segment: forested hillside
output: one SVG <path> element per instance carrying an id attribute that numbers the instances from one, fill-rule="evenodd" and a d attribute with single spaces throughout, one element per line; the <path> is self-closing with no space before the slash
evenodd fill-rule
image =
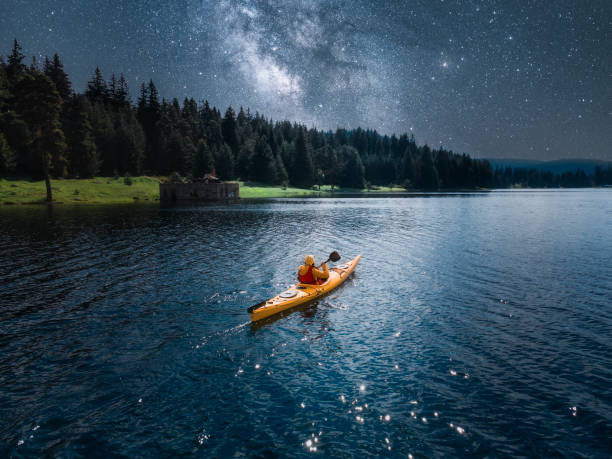
<path id="1" fill-rule="evenodd" d="M 288 121 L 275 121 L 241 107 L 237 111 L 230 107 L 223 112 L 205 101 L 166 99 L 160 97 L 153 81 L 140 86 L 133 104 L 124 75 L 111 75 L 107 81 L 99 69 L 95 69 L 83 95 L 75 91 L 58 55 L 26 66 L 19 42 L 15 41 L 10 55 L 0 61 L 0 176 L 63 177 L 87 178 L 96 175 L 167 175 L 176 172 L 184 176 L 198 177 L 214 170 L 223 180 L 240 179 L 272 184 L 289 184 L 305 188 L 320 184 L 363 189 L 367 184 L 380 185 L 394 184 L 422 189 L 491 187 L 493 175 L 489 162 L 416 143 L 414 137 L 407 135 L 382 135 L 373 130 L 362 129 L 323 131 Z"/>

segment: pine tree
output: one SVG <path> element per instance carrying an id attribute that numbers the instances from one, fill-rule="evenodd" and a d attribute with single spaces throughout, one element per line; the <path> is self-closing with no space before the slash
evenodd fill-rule
<path id="1" fill-rule="evenodd" d="M 71 175 L 83 178 L 88 177 L 92 177 L 99 171 L 99 160 L 92 127 L 89 118 L 89 114 L 91 110 L 90 104 L 88 99 L 82 96 L 77 96 L 69 105 L 66 109 L 64 128 L 68 147 L 67 151 L 68 169 Z"/>
<path id="2" fill-rule="evenodd" d="M 212 172 L 215 167 L 213 154 L 204 139 L 200 139 L 197 144 L 196 151 L 193 161 L 193 168 L 192 173 L 194 178 L 198 178 L 202 177 L 206 174 Z"/>
<path id="3" fill-rule="evenodd" d="M 348 146 L 340 146 L 338 155 L 341 156 L 343 165 L 340 175 L 340 185 L 344 187 L 362 189 L 365 187 L 365 168 L 358 152 L 355 148 Z"/>
<path id="4" fill-rule="evenodd" d="M 291 182 L 297 186 L 302 187 L 311 187 L 314 182 L 314 170 L 312 158 L 312 148 L 304 128 L 300 128 L 297 135 L 295 145 L 295 155 L 291 169 L 290 178 Z"/>
<path id="5" fill-rule="evenodd" d="M 144 123 L 144 119 L 148 105 L 148 92 L 146 87 L 142 82 L 140 90 L 140 95 L 138 99 L 137 106 L 137 112 L 140 123 Z"/>
<path id="6" fill-rule="evenodd" d="M 112 102 L 116 102 L 116 95 L 118 87 L 118 83 L 114 73 L 111 73 L 111 78 L 108 83 L 107 88 L 108 86 L 108 92 L 109 98 Z"/>
<path id="7" fill-rule="evenodd" d="M 248 119 L 244 110 L 242 106 L 240 106 L 240 109 L 238 114 L 236 118 L 236 121 L 238 129 L 240 129 L 244 128 L 244 126 L 248 124 Z"/>
<path id="8" fill-rule="evenodd" d="M 7 74 L 6 66 L 0 59 L 0 132 L 2 132 L 7 143 L 5 152 L 5 166 L 11 168 L 10 172 L 27 173 L 26 168 L 26 162 L 27 145 L 30 137 L 28 126 L 16 111 L 15 108 L 16 98 L 10 89 L 10 83 Z M 11 166 L 14 160 L 15 166 Z"/>
<path id="9" fill-rule="evenodd" d="M 439 180 L 438 173 L 435 166 L 431 152 L 431 151 L 427 145 L 424 145 L 421 160 L 421 175 L 420 188 L 429 189 L 437 189 L 439 186 Z"/>
<path id="10" fill-rule="evenodd" d="M 115 101 L 119 106 L 126 105 L 130 105 L 129 94 L 129 90 L 127 82 L 124 77 L 123 73 L 121 73 L 115 91 Z"/>
<path id="11" fill-rule="evenodd" d="M 238 157 L 236 161 L 237 174 L 241 180 L 246 181 L 251 179 L 251 170 L 252 158 L 254 154 L 254 147 L 253 142 L 250 138 L 249 140 L 242 144 L 239 151 Z"/>
<path id="12" fill-rule="evenodd" d="M 56 52 L 53 56 L 52 61 L 45 57 L 44 72 L 54 83 L 58 92 L 64 103 L 68 103 L 72 95 L 72 86 L 68 76 L 64 70 L 64 67 L 59 56 Z"/>
<path id="13" fill-rule="evenodd" d="M 142 83 L 137 108 L 137 117 L 141 124 L 145 135 L 146 142 L 145 151 L 144 166 L 149 172 L 160 173 L 164 170 L 165 165 L 162 156 L 162 140 L 160 136 L 160 128 L 159 124 L 162 116 L 157 90 L 152 80 L 148 84 Z"/>
<path id="14" fill-rule="evenodd" d="M 115 137 L 115 124 L 112 112 L 107 108 L 103 102 L 91 102 L 85 106 L 89 112 L 88 117 L 92 128 L 92 132 L 95 142 L 97 155 L 101 174 L 108 176 L 113 175 L 118 172 L 117 167 L 117 157 Z"/>
<path id="15" fill-rule="evenodd" d="M 25 57 L 21 51 L 22 49 L 20 45 L 15 38 L 11 54 L 8 57 L 8 63 L 6 67 L 6 72 L 10 88 L 13 88 L 17 84 L 19 80 L 25 73 L 26 67 L 23 61 Z"/>
<path id="16" fill-rule="evenodd" d="M 92 101 L 99 102 L 107 102 L 109 99 L 109 91 L 106 82 L 103 77 L 100 69 L 97 66 L 91 80 L 89 80 L 88 85 L 86 92 L 87 97 Z"/>
<path id="17" fill-rule="evenodd" d="M 187 153 L 184 140 L 183 138 L 177 130 L 171 130 L 171 131 L 165 143 L 163 151 L 165 160 L 167 165 L 162 169 L 166 172 L 177 172 L 184 176 L 187 172 L 186 157 Z"/>
<path id="18" fill-rule="evenodd" d="M 152 113 L 156 114 L 160 112 L 161 107 L 160 105 L 158 92 L 152 80 L 150 80 L 148 87 L 148 106 Z"/>
<path id="19" fill-rule="evenodd" d="M 205 129 L 207 142 L 210 148 L 219 150 L 224 143 L 221 127 L 221 123 L 216 116 L 212 116 L 210 120 L 206 123 Z"/>
<path id="20" fill-rule="evenodd" d="M 115 162 L 113 166 L 120 173 L 128 172 L 134 175 L 139 175 L 142 171 L 144 162 L 145 136 L 142 128 L 130 106 L 125 106 L 113 115 L 115 118 L 115 126 L 113 143 L 115 152 L 114 159 Z"/>
<path id="21" fill-rule="evenodd" d="M 444 150 L 440 149 L 437 153 L 435 161 L 435 166 L 438 173 L 439 179 L 439 186 L 442 188 L 450 186 L 451 179 L 450 162 L 449 154 Z"/>
<path id="22" fill-rule="evenodd" d="M 15 152 L 11 148 L 2 132 L 0 132 L 0 177 L 5 176 L 15 171 L 17 165 Z"/>
<path id="23" fill-rule="evenodd" d="M 276 165 L 276 179 L 277 183 L 279 183 L 284 186 L 288 186 L 289 179 L 287 171 L 284 165 L 284 163 L 280 154 L 275 155 Z"/>
<path id="24" fill-rule="evenodd" d="M 261 135 L 257 141 L 251 163 L 251 179 L 258 182 L 265 183 L 275 183 L 277 179 L 276 160 L 274 155 L 268 143 L 265 135 Z"/>
<path id="25" fill-rule="evenodd" d="M 233 154 L 231 149 L 228 145 L 224 143 L 217 151 L 215 155 L 215 169 L 218 176 L 220 178 L 223 180 L 230 180 L 234 178 L 234 159 Z"/>
<path id="26" fill-rule="evenodd" d="M 16 93 L 19 112 L 28 125 L 30 133 L 29 145 L 32 161 L 32 170 L 38 170 L 44 177 L 47 190 L 47 201 L 52 201 L 52 192 L 50 182 L 51 174 L 63 177 L 66 173 L 66 161 L 64 155 L 66 148 L 64 134 L 61 128 L 60 117 L 62 106 L 62 101 L 52 81 L 46 76 L 39 72 L 34 72 L 22 78 L 16 88 Z"/>
<path id="27" fill-rule="evenodd" d="M 287 172 L 289 175 L 289 181 L 291 181 L 291 175 L 293 167 L 293 163 L 295 156 L 295 146 L 293 142 L 282 141 L 280 148 L 280 157 L 282 160 Z"/>
<path id="28" fill-rule="evenodd" d="M 326 183 L 330 184 L 333 192 L 334 186 L 338 185 L 340 177 L 341 168 L 336 150 L 329 145 L 324 146 L 322 149 L 324 152 L 322 164 Z"/>
<path id="29" fill-rule="evenodd" d="M 238 155 L 239 147 L 239 142 L 237 134 L 237 128 L 236 124 L 235 113 L 231 106 L 229 106 L 226 112 L 221 125 L 223 139 L 231 149 L 234 156 Z"/>

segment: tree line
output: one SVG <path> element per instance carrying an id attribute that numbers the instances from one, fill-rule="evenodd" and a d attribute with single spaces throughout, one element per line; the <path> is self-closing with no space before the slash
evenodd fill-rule
<path id="1" fill-rule="evenodd" d="M 519 186 L 529 188 L 568 188 L 599 187 L 612 184 L 612 166 L 603 167 L 599 165 L 595 167 L 594 174 L 588 175 L 581 169 L 559 173 L 531 168 L 498 167 L 494 169 L 493 184 L 493 188 L 506 188 Z"/>
<path id="2" fill-rule="evenodd" d="M 140 86 L 136 102 L 132 103 L 127 82 L 122 74 L 105 79 L 97 67 L 82 94 L 75 92 L 58 54 L 40 64 L 34 59 L 26 66 L 20 44 L 15 39 L 11 54 L 5 59 L 0 56 L 0 176 L 44 177 L 49 184 L 49 177 L 89 178 L 98 175 L 169 175 L 173 173 L 195 178 L 213 172 L 222 179 L 308 187 L 324 185 L 351 188 L 394 184 L 410 189 L 489 188 L 496 185 L 510 186 L 519 178 L 514 176 L 507 182 L 505 172 L 493 171 L 489 162 L 440 148 L 418 145 L 412 135 L 382 135 L 374 130 L 358 128 L 352 129 L 321 130 L 290 121 L 275 121 L 240 107 L 237 113 L 231 106 L 223 113 L 206 101 L 198 103 L 192 98 L 166 100 L 160 97 L 152 80 Z"/>

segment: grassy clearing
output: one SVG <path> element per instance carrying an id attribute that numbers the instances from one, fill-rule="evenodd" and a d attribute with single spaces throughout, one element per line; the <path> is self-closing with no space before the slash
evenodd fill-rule
<path id="1" fill-rule="evenodd" d="M 289 197 L 312 196 L 316 196 L 326 193 L 322 190 L 321 192 L 317 190 L 288 187 L 284 188 L 279 186 L 273 186 L 249 182 L 240 182 L 240 197 L 249 199 L 256 198 L 268 198 Z"/>
<path id="2" fill-rule="evenodd" d="M 90 179 L 67 179 L 51 181 L 54 203 L 74 205 L 99 204 L 154 203 L 159 201 L 159 183 L 163 178 L 142 176 L 129 178 L 130 185 L 126 184 L 126 178 L 97 177 Z M 0 179 L 0 204 L 45 204 L 46 191 L 44 181 L 14 180 Z M 331 196 L 331 186 L 325 185 L 319 189 L 306 189 L 290 187 L 285 188 L 249 182 L 240 182 L 240 196 L 247 199 L 260 198 L 298 197 L 317 196 Z M 375 193 L 405 191 L 401 188 L 378 187 L 370 190 L 364 190 L 341 188 L 335 187 L 334 193 Z"/>
<path id="3" fill-rule="evenodd" d="M 140 202 L 144 203 L 157 202 L 159 198 L 159 179 L 154 177 L 132 177 L 128 180 L 122 177 L 117 178 L 107 177 L 98 177 L 90 179 L 74 179 L 52 180 L 51 184 L 54 203 L 77 205 L 88 204 L 112 204 Z M 0 179 L 0 204 L 38 204 L 45 203 L 46 191 L 44 181 L 12 180 Z"/>
<path id="4" fill-rule="evenodd" d="M 315 189 L 308 189 L 288 187 L 284 188 L 277 186 L 273 186 L 249 182 L 240 182 L 240 198 L 266 198 L 289 197 L 322 196 L 332 196 L 331 185 L 324 185 L 320 187 L 315 187 Z M 389 187 L 377 187 L 374 189 L 364 189 L 342 188 L 334 187 L 333 193 L 350 193 L 361 194 L 399 192 L 405 192 L 405 188 Z"/>

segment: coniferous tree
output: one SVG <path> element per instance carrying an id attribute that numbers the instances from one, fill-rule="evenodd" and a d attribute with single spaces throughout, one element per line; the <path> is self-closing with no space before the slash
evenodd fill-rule
<path id="1" fill-rule="evenodd" d="M 71 100 L 65 110 L 66 114 L 65 117 L 64 128 L 67 146 L 67 152 L 68 168 L 70 175 L 83 178 L 92 177 L 99 171 L 99 160 L 92 127 L 89 118 L 91 107 L 89 100 L 82 96 L 78 96 Z"/>
<path id="2" fill-rule="evenodd" d="M 341 167 L 336 150 L 329 145 L 327 145 L 321 149 L 324 151 L 324 159 L 322 163 L 323 171 L 325 178 L 325 182 L 331 186 L 332 191 L 339 183 L 341 171 Z"/>
<path id="3" fill-rule="evenodd" d="M 27 146 L 30 136 L 27 124 L 23 120 L 16 110 L 16 100 L 7 73 L 7 66 L 0 60 L 0 133 L 2 133 L 7 144 L 4 150 L 5 160 L 5 167 L 9 168 L 10 172 L 17 171 L 23 173 L 27 173 L 26 160 Z"/>
<path id="4" fill-rule="evenodd" d="M 280 153 L 275 155 L 276 169 L 276 182 L 284 186 L 288 186 L 289 179 L 288 174 L 281 156 Z"/>
<path id="5" fill-rule="evenodd" d="M 219 116 L 213 112 L 211 117 L 205 126 L 206 138 L 210 148 L 218 150 L 223 146 L 224 142 L 221 127 L 221 122 Z"/>
<path id="6" fill-rule="evenodd" d="M 437 171 L 432 156 L 431 151 L 427 145 L 424 145 L 421 160 L 421 174 L 419 186 L 420 188 L 429 189 L 437 189 L 439 185 L 439 179 Z"/>
<path id="7" fill-rule="evenodd" d="M 121 173 L 127 172 L 133 175 L 137 175 L 141 174 L 144 166 L 145 144 L 145 137 L 143 129 L 138 121 L 134 112 L 130 107 L 124 107 L 115 114 L 114 144 L 115 156 L 115 163 L 114 167 Z"/>
<path id="8" fill-rule="evenodd" d="M 120 76 L 116 93 L 116 99 L 117 103 L 122 104 L 130 104 L 130 100 L 128 84 L 122 72 Z"/>
<path id="9" fill-rule="evenodd" d="M 148 106 L 150 110 L 154 113 L 159 113 L 161 108 L 159 100 L 159 95 L 154 82 L 150 79 L 148 86 Z"/>
<path id="10" fill-rule="evenodd" d="M 365 187 L 365 169 L 358 152 L 356 149 L 347 145 L 344 145 L 339 148 L 339 154 L 342 158 L 343 166 L 340 176 L 340 185 L 344 187 L 362 189 Z"/>
<path id="11" fill-rule="evenodd" d="M 310 143 L 305 129 L 301 128 L 298 132 L 295 144 L 295 156 L 291 167 L 291 171 L 289 175 L 291 182 L 297 186 L 308 187 L 312 186 L 314 182 L 314 168 L 312 158 L 312 147 Z"/>
<path id="12" fill-rule="evenodd" d="M 137 117 L 141 124 L 144 132 L 146 141 L 144 167 L 150 171 L 159 173 L 164 170 L 163 163 L 164 162 L 161 156 L 161 145 L 160 130 L 158 124 L 161 118 L 161 106 L 159 102 L 158 93 L 156 87 L 151 79 L 148 85 L 142 84 L 137 107 Z"/>
<path id="13" fill-rule="evenodd" d="M 6 68 L 6 74 L 8 78 L 9 88 L 13 89 L 19 80 L 25 73 L 26 67 L 23 63 L 25 56 L 23 55 L 21 46 L 15 38 L 11 54 L 8 57 L 8 62 Z"/>
<path id="14" fill-rule="evenodd" d="M 97 68 L 89 82 L 85 98 L 72 95 L 72 88 L 58 54 L 44 62 L 44 73 L 50 78 L 64 103 L 61 118 L 61 130 L 65 131 L 69 174 L 76 176 L 91 176 L 100 165 L 102 174 L 126 173 L 138 174 L 143 170 L 143 150 L 146 170 L 157 173 L 181 172 L 198 174 L 209 167 L 203 163 L 216 163 L 221 178 L 230 179 L 237 175 L 244 180 L 252 178 L 269 183 L 290 183 L 306 187 L 323 183 L 361 188 L 364 177 L 374 185 L 394 183 L 429 188 L 509 186 L 516 184 L 527 186 L 574 186 L 604 183 L 607 171 L 597 169 L 592 178 L 581 172 L 557 175 L 542 171 L 498 168 L 494 172 L 488 162 L 453 153 L 441 148 L 432 152 L 427 146 L 417 147 L 413 135 L 387 136 L 368 129 L 321 131 L 287 121 L 275 122 L 258 113 L 253 116 L 248 109 L 240 108 L 237 116 L 230 106 L 223 117 L 219 110 L 205 102 L 199 106 L 193 99 L 185 98 L 181 105 L 177 100 L 161 102 L 153 81 L 142 85 L 136 108 L 130 105 L 126 78 L 112 76 L 108 85 Z M 29 70 L 24 64 L 20 45 L 15 41 L 7 64 L 0 59 L 0 133 L 4 138 L 0 155 L 0 168 L 3 173 L 16 162 L 18 174 L 40 174 L 41 165 L 34 166 L 37 155 L 31 140 L 39 134 L 31 132 L 32 124 L 23 117 L 24 100 L 23 84 L 18 92 L 13 91 L 22 79 L 39 73 L 35 64 Z M 51 173 L 61 173 L 61 160 L 53 162 Z M 204 156 L 200 150 L 202 140 L 208 148 Z"/>
<path id="15" fill-rule="evenodd" d="M 137 114 L 140 122 L 144 124 L 144 119 L 146 111 L 148 107 L 148 93 L 146 87 L 144 83 L 142 83 L 140 89 L 140 95 L 137 102 Z"/>
<path id="16" fill-rule="evenodd" d="M 441 188 L 448 187 L 451 180 L 450 161 L 449 154 L 445 150 L 441 149 L 437 152 L 435 163 L 435 166 L 438 174 L 439 180 L 439 185 Z"/>
<path id="17" fill-rule="evenodd" d="M 240 146 L 240 148 L 236 162 L 236 172 L 238 176 L 241 180 L 246 181 L 251 179 L 251 172 L 252 158 L 254 154 L 254 148 L 253 141 L 250 139 Z"/>
<path id="18" fill-rule="evenodd" d="M 239 142 L 237 132 L 237 128 L 236 124 L 235 113 L 230 105 L 227 110 L 223 119 L 221 127 L 222 131 L 223 139 L 227 145 L 231 148 L 233 155 L 237 156 L 239 149 Z"/>
<path id="19" fill-rule="evenodd" d="M 103 77 L 100 69 L 97 66 L 91 80 L 89 80 L 87 89 L 86 94 L 89 99 L 94 102 L 101 102 L 103 103 L 109 101 L 109 90 L 106 82 Z"/>
<path id="20" fill-rule="evenodd" d="M 193 162 L 193 169 L 192 171 L 194 178 L 204 177 L 203 176 L 208 173 L 212 173 L 215 167 L 213 154 L 204 139 L 200 139 L 197 145 L 195 154 Z"/>
<path id="21" fill-rule="evenodd" d="M 293 142 L 282 141 L 280 148 L 280 157 L 283 163 L 288 174 L 288 179 L 291 183 L 291 174 L 293 169 L 293 165 L 295 158 L 295 146 Z"/>
<path id="22" fill-rule="evenodd" d="M 47 190 L 47 201 L 52 201 L 52 192 L 50 182 L 50 175 L 63 177 L 66 173 L 66 161 L 64 155 L 66 148 L 64 134 L 61 128 L 60 117 L 62 106 L 62 101 L 52 81 L 46 76 L 39 72 L 34 72 L 23 77 L 15 88 L 18 102 L 18 108 L 19 112 L 29 127 L 30 137 L 28 144 L 31 157 L 31 170 L 43 175 Z"/>
<path id="23" fill-rule="evenodd" d="M 255 149 L 251 163 L 251 179 L 258 182 L 265 183 L 274 183 L 277 179 L 276 159 L 268 143 L 265 135 L 261 135 L 255 145 Z"/>
<path id="24" fill-rule="evenodd" d="M 116 94 L 118 87 L 118 83 L 114 73 L 111 73 L 111 78 L 108 83 L 107 88 L 108 86 L 108 91 L 109 99 L 114 102 L 115 100 Z"/>
<path id="25" fill-rule="evenodd" d="M 3 133 L 0 131 L 0 177 L 5 176 L 14 172 L 17 164 L 16 159 L 15 153 L 10 146 Z"/>
<path id="26" fill-rule="evenodd" d="M 9 113 L 9 100 L 8 82 L 4 64 L 0 59 L 0 176 L 9 174 L 14 172 L 17 166 L 17 161 L 16 154 L 3 133 L 4 130 L 8 127 Z M 11 116 L 15 116 L 14 112 Z"/>
<path id="27" fill-rule="evenodd" d="M 51 59 L 45 58 L 43 70 L 45 74 L 52 80 L 60 96 L 65 104 L 69 102 L 72 94 L 72 85 L 68 76 L 64 70 L 64 67 L 58 54 L 56 52 Z"/>
<path id="28" fill-rule="evenodd" d="M 163 148 L 164 157 L 166 158 L 165 162 L 164 173 L 175 172 L 185 175 L 187 169 L 185 160 L 187 153 L 184 140 L 178 131 L 174 130 L 171 130 Z"/>
<path id="29" fill-rule="evenodd" d="M 115 122 L 114 124 L 112 113 L 108 111 L 103 103 L 99 101 L 90 101 L 90 104 L 83 106 L 89 110 L 88 116 L 92 129 L 92 133 L 95 141 L 96 149 L 100 171 L 103 175 L 108 176 L 115 175 L 120 172 L 117 168 L 117 161 L 115 147 Z"/>
<path id="30" fill-rule="evenodd" d="M 218 177 L 223 180 L 230 180 L 234 178 L 234 161 L 233 154 L 231 149 L 228 145 L 224 143 L 216 152 L 215 157 L 215 169 Z"/>

